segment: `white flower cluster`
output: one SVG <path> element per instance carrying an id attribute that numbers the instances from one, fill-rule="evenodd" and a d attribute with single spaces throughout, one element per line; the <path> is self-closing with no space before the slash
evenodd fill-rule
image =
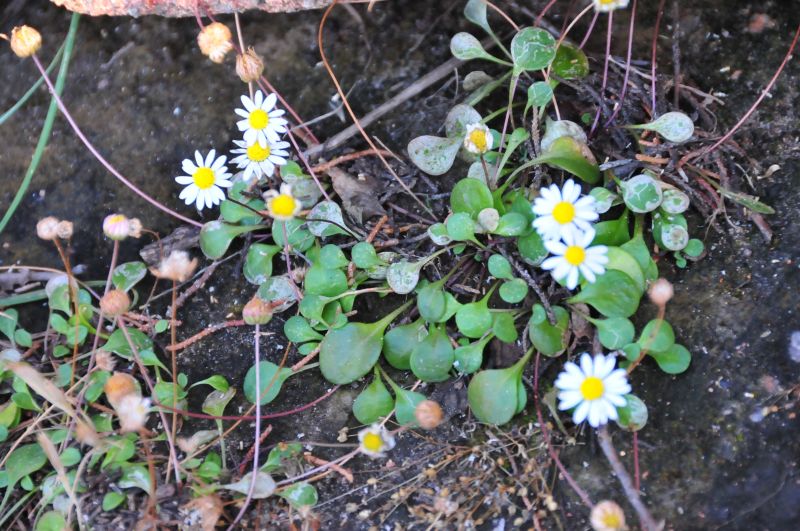
<path id="1" fill-rule="evenodd" d="M 252 99 L 245 95 L 241 97 L 243 108 L 237 108 L 234 112 L 242 118 L 237 124 L 239 131 L 243 133 L 243 139 L 233 141 L 238 148 L 232 150 L 232 155 L 238 155 L 230 161 L 243 173 L 242 177 L 245 182 L 249 182 L 273 175 L 276 167 L 287 163 L 289 143 L 281 140 L 280 135 L 287 132 L 287 120 L 282 117 L 286 111 L 276 108 L 277 96 L 273 93 L 265 96 L 259 89 Z M 217 156 L 213 148 L 205 157 L 196 150 L 194 161 L 186 158 L 182 164 L 182 169 L 185 174 L 175 178 L 177 183 L 185 186 L 179 197 L 188 205 L 194 203 L 198 210 L 215 206 L 226 198 L 223 189 L 232 186 L 232 174 L 228 172 L 226 156 Z"/>
<path id="2" fill-rule="evenodd" d="M 532 208 L 537 217 L 533 222 L 533 226 L 542 238 L 546 249 L 553 255 L 542 262 L 542 268 L 550 271 L 556 281 L 564 281 L 568 289 L 575 289 L 581 277 L 592 284 L 598 276 L 605 272 L 604 265 L 608 262 L 607 247 L 603 245 L 590 246 L 595 236 L 595 231 L 591 223 L 598 219 L 594 198 L 590 196 L 581 196 L 580 186 L 570 179 L 560 188 L 554 184 L 540 190 L 541 194 L 534 202 Z"/>

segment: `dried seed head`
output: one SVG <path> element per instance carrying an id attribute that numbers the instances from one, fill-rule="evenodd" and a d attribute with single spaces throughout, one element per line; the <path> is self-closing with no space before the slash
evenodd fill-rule
<path id="1" fill-rule="evenodd" d="M 606 500 L 598 503 L 591 509 L 590 522 L 594 531 L 621 531 L 627 529 L 625 521 L 625 516 L 623 511 L 619 505 L 612 501 Z"/>
<path id="2" fill-rule="evenodd" d="M 246 52 L 237 56 L 236 67 L 237 74 L 244 83 L 249 83 L 258 81 L 260 78 L 264 69 L 264 64 L 261 58 L 256 53 L 251 46 Z"/>
<path id="3" fill-rule="evenodd" d="M 188 253 L 185 251 L 172 251 L 169 256 L 162 260 L 157 268 L 150 268 L 151 273 L 158 278 L 170 280 L 177 282 L 183 282 L 189 279 L 196 269 L 198 262 L 196 258 L 190 260 Z"/>
<path id="4" fill-rule="evenodd" d="M 103 350 L 98 350 L 95 359 L 95 363 L 98 369 L 107 371 L 111 371 L 114 369 L 116 362 L 113 356 L 110 352 Z"/>
<path id="5" fill-rule="evenodd" d="M 130 299 L 126 292 L 116 289 L 114 289 L 103 295 L 100 301 L 100 309 L 107 315 L 113 317 L 118 317 L 128 311 L 131 303 Z"/>
<path id="6" fill-rule="evenodd" d="M 72 222 L 68 221 L 59 221 L 56 227 L 56 232 L 59 239 L 67 240 L 71 238 L 73 234 L 74 226 Z"/>
<path id="7" fill-rule="evenodd" d="M 12 51 L 19 57 L 24 58 L 29 57 L 34 54 L 40 49 L 42 42 L 41 34 L 35 29 L 26 25 L 18 27 L 13 27 L 11 35 L 10 43 Z"/>
<path id="8" fill-rule="evenodd" d="M 242 312 L 243 320 L 248 324 L 252 325 L 259 324 L 259 325 L 268 323 L 271 319 L 273 314 L 273 308 L 271 304 L 263 300 L 259 297 L 256 294 L 244 307 Z"/>
<path id="9" fill-rule="evenodd" d="M 440 406 L 437 402 L 430 400 L 424 400 L 417 405 L 414 412 L 414 415 L 421 428 L 429 430 L 438 427 L 443 420 L 444 415 Z"/>
<path id="10" fill-rule="evenodd" d="M 129 395 L 140 396 L 140 389 L 138 383 L 133 377 L 126 373 L 116 372 L 104 383 L 104 392 L 109 403 L 116 408 L 123 398 Z"/>
<path id="11" fill-rule="evenodd" d="M 129 219 L 130 230 L 128 235 L 133 238 L 137 239 L 141 237 L 142 228 L 142 224 L 138 218 Z"/>
<path id="12" fill-rule="evenodd" d="M 59 220 L 51 215 L 40 220 L 39 221 L 36 226 L 37 236 L 42 239 L 48 241 L 55 240 L 58 236 L 57 228 L 59 224 Z"/>
<path id="13" fill-rule="evenodd" d="M 197 39 L 201 52 L 205 55 L 209 57 L 212 62 L 221 63 L 224 59 L 225 55 L 233 49 L 232 35 L 228 27 L 223 24 L 218 22 L 214 22 L 204 27 L 198 35 Z"/>
<path id="14" fill-rule="evenodd" d="M 673 296 L 674 292 L 672 284 L 667 280 L 663 278 L 659 278 L 649 287 L 648 295 L 651 301 L 657 306 L 662 307 L 666 305 Z"/>
<path id="15" fill-rule="evenodd" d="M 141 430 L 145 425 L 151 404 L 151 400 L 134 394 L 129 394 L 121 399 L 115 409 L 119 418 L 121 432 L 133 432 Z"/>

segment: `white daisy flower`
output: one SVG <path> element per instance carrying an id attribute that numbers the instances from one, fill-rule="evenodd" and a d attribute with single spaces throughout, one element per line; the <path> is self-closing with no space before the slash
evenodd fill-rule
<path id="1" fill-rule="evenodd" d="M 263 146 L 270 142 L 278 142 L 279 134 L 287 131 L 287 120 L 281 117 L 286 112 L 276 108 L 277 95 L 272 93 L 265 97 L 261 91 L 257 90 L 252 100 L 246 95 L 240 96 L 244 109 L 239 108 L 235 109 L 236 114 L 244 118 L 237 123 L 238 130 L 244 132 L 244 140 L 248 146 L 257 142 Z"/>
<path id="2" fill-rule="evenodd" d="M 608 12 L 613 11 L 617 9 L 623 9 L 627 7 L 629 3 L 629 0 L 593 0 L 594 8 L 599 12 Z"/>
<path id="3" fill-rule="evenodd" d="M 486 125 L 479 123 L 466 125 L 466 135 L 464 139 L 464 146 L 467 151 L 476 154 L 483 154 L 489 151 L 493 145 L 493 137 L 490 130 Z"/>
<path id="4" fill-rule="evenodd" d="M 275 190 L 269 190 L 263 194 L 269 215 L 274 219 L 286 221 L 293 218 L 301 211 L 302 206 L 299 200 L 293 196 L 291 186 L 285 183 L 281 185 L 279 192 Z"/>
<path id="5" fill-rule="evenodd" d="M 374 424 L 361 430 L 358 434 L 360 451 L 366 455 L 376 458 L 384 456 L 385 452 L 392 449 L 395 445 L 395 440 L 391 433 L 379 424 Z"/>
<path id="6" fill-rule="evenodd" d="M 626 405 L 625 395 L 631 392 L 625 369 L 615 369 L 616 362 L 614 356 L 598 354 L 593 358 L 587 353 L 583 353 L 580 358 L 580 366 L 572 362 L 567 362 L 553 385 L 558 388 L 559 410 L 567 410 L 575 408 L 572 417 L 576 425 L 588 419 L 589 424 L 596 428 L 618 418 L 617 407 L 622 407 Z"/>
<path id="7" fill-rule="evenodd" d="M 566 233 L 563 242 L 552 240 L 544 242 L 546 249 L 554 255 L 544 261 L 541 266 L 544 270 L 550 270 L 553 277 L 558 281 L 566 279 L 565 283 L 568 289 L 575 289 L 581 276 L 590 283 L 593 283 L 598 275 L 602 275 L 605 271 L 604 265 L 608 262 L 607 247 L 603 245 L 589 246 L 595 236 L 595 231 L 591 229 L 585 232 L 573 230 Z"/>
<path id="8" fill-rule="evenodd" d="M 151 405 L 151 400 L 132 393 L 123 397 L 115 409 L 119 418 L 121 432 L 133 432 L 138 431 L 145 426 Z"/>
<path id="9" fill-rule="evenodd" d="M 261 176 L 272 176 L 276 166 L 281 166 L 286 164 L 289 154 L 286 150 L 290 144 L 284 141 L 270 142 L 262 145 L 259 141 L 248 146 L 245 141 L 233 140 L 239 149 L 233 149 L 231 154 L 238 155 L 230 161 L 237 165 L 239 169 L 243 169 L 243 181 L 250 182 L 254 177 L 257 181 Z"/>
<path id="10" fill-rule="evenodd" d="M 212 149 L 204 159 L 199 151 L 195 151 L 195 163 L 190 159 L 185 159 L 182 163 L 182 169 L 187 175 L 175 177 L 177 183 L 186 186 L 178 197 L 188 205 L 194 202 L 198 210 L 216 205 L 226 198 L 222 188 L 232 187 L 231 176 L 225 165 L 227 157 L 223 156 L 215 157 L 216 151 Z"/>
<path id="11" fill-rule="evenodd" d="M 595 199 L 591 196 L 580 197 L 581 187 L 570 178 L 564 184 L 563 188 L 559 189 L 557 185 L 553 184 L 540 190 L 540 197 L 535 199 L 532 209 L 537 218 L 533 222 L 533 226 L 544 240 L 556 240 L 564 237 L 565 233 L 575 228 L 585 231 L 591 229 L 591 222 L 599 219 L 595 207 Z"/>

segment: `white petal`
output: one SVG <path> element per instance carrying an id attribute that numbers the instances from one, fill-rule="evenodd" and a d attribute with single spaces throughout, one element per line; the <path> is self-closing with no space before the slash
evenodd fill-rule
<path id="1" fill-rule="evenodd" d="M 244 133 L 244 138 L 245 142 L 249 145 L 253 145 L 259 138 L 258 131 L 247 127 Z"/>
<path id="2" fill-rule="evenodd" d="M 208 153 L 206 157 L 204 166 L 211 168 L 216 155 L 215 149 L 211 149 L 209 153 Z"/>
<path id="3" fill-rule="evenodd" d="M 205 191 L 200 191 L 197 196 L 195 202 L 196 209 L 199 211 L 203 209 L 204 205 L 205 197 Z"/>
<path id="4" fill-rule="evenodd" d="M 203 158 L 200 152 L 196 150 L 195 153 L 195 160 L 197 164 L 198 168 L 204 166 Z"/>
<path id="5" fill-rule="evenodd" d="M 587 353 L 583 353 L 580 358 L 580 367 L 586 377 L 594 375 L 594 370 L 592 357 Z"/>
<path id="6" fill-rule="evenodd" d="M 578 269 L 573 267 L 569 271 L 566 282 L 566 287 L 571 290 L 577 286 L 578 282 L 579 275 L 578 273 Z"/>
<path id="7" fill-rule="evenodd" d="M 244 132 L 248 130 L 249 128 L 249 120 L 245 119 L 246 120 L 241 120 L 236 123 L 237 128 L 240 132 Z"/>
<path id="8" fill-rule="evenodd" d="M 241 117 L 246 119 L 249 118 L 249 114 L 246 110 L 237 108 L 237 109 L 234 110 L 235 114 L 236 114 Z"/>
<path id="9" fill-rule="evenodd" d="M 195 200 L 199 190 L 197 186 L 192 184 L 182 190 L 178 198 L 184 200 L 187 205 L 191 204 Z"/>
<path id="10" fill-rule="evenodd" d="M 561 259 L 559 264 L 552 272 L 552 276 L 557 280 L 561 280 L 568 276 L 574 267 L 565 260 Z"/>
<path id="11" fill-rule="evenodd" d="M 571 179 L 568 179 L 564 184 L 561 193 L 563 201 L 571 203 L 575 203 L 579 196 L 581 191 L 579 186 Z"/>
<path id="12" fill-rule="evenodd" d="M 276 105 L 277 97 L 275 93 L 269 93 L 264 100 L 262 107 L 263 109 L 268 111 L 272 109 Z"/>
<path id="13" fill-rule="evenodd" d="M 240 99 L 246 111 L 251 112 L 254 108 L 255 107 L 252 100 L 247 96 L 246 95 L 242 95 Z"/>
<path id="14" fill-rule="evenodd" d="M 572 390 L 557 394 L 560 401 L 558 408 L 560 410 L 566 410 L 571 409 L 579 404 L 584 400 L 580 392 L 576 390 Z"/>
<path id="15" fill-rule="evenodd" d="M 604 415 L 607 420 L 618 420 L 618 414 L 617 409 L 614 404 L 607 400 L 603 399 L 599 400 L 603 405 Z"/>
<path id="16" fill-rule="evenodd" d="M 188 175 L 193 175 L 196 170 L 197 170 L 197 166 L 189 159 L 184 159 L 182 163 L 182 171 L 183 171 Z"/>
<path id="17" fill-rule="evenodd" d="M 186 176 L 179 176 L 175 178 L 175 179 L 177 183 L 185 186 L 186 185 L 192 184 L 194 180 L 192 177 Z"/>
<path id="18" fill-rule="evenodd" d="M 254 102 L 256 107 L 263 108 L 264 96 L 261 90 L 256 90 L 254 97 Z"/>
<path id="19" fill-rule="evenodd" d="M 588 266 L 586 262 L 585 262 L 579 266 L 579 270 L 582 276 L 590 283 L 594 283 L 596 280 L 596 275 L 591 270 Z"/>
<path id="20" fill-rule="evenodd" d="M 573 413 L 573 421 L 575 424 L 579 424 L 584 421 L 587 417 L 589 413 L 590 406 L 590 402 L 584 401 L 577 407 Z"/>
<path id="21" fill-rule="evenodd" d="M 548 241 L 544 242 L 544 246 L 549 252 L 555 255 L 563 256 L 567 250 L 567 246 L 563 243 L 559 241 L 555 240 L 553 241 Z"/>
<path id="22" fill-rule="evenodd" d="M 588 421 L 591 426 L 596 428 L 605 423 L 604 418 L 604 406 L 596 400 L 590 403 L 588 415 Z"/>

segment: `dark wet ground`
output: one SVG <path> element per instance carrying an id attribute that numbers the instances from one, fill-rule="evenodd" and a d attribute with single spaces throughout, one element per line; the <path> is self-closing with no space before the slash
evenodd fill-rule
<path id="1" fill-rule="evenodd" d="M 796 411 L 800 364 L 789 357 L 790 335 L 800 329 L 797 313 L 800 235 L 792 224 L 800 213 L 799 121 L 795 107 L 800 64 L 791 62 L 775 89 L 736 139 L 764 169 L 775 163 L 782 167 L 770 177 L 751 170 L 755 192 L 779 212 L 768 218 L 776 237 L 768 245 L 739 208 L 729 207 L 729 218 L 717 218 L 722 231 L 703 232 L 710 255 L 682 271 L 661 262 L 662 273 L 675 282 L 676 294 L 666 313 L 680 339 L 695 354 L 690 370 L 677 377 L 666 377 L 648 364 L 637 370 L 633 389 L 650 405 L 650 423 L 640 435 L 643 492 L 649 507 L 673 529 L 796 529 L 800 523 L 800 431 Z M 83 19 L 64 98 L 86 133 L 120 170 L 152 195 L 191 216 L 197 214 L 178 204 L 174 178 L 182 159 L 197 149 L 228 150 L 235 135 L 233 108 L 244 85 L 226 68 L 210 64 L 196 51 L 194 20 L 134 19 Z M 116 182 L 89 155 L 60 119 L 31 189 L 9 228 L 0 237 L 0 264 L 56 265 L 57 255 L 33 236 L 35 221 L 48 213 L 76 221 L 75 261 L 89 265 L 89 278 L 104 276 L 111 249 L 99 239 L 101 218 L 115 209 L 141 217 L 147 226 L 165 234 L 175 225 Z M 722 124 L 730 125 L 747 109 L 782 59 L 799 18 L 791 2 L 706 2 L 681 5 L 681 55 L 686 81 L 706 91 L 726 93 L 725 107 L 715 109 Z M 359 83 L 350 100 L 361 115 L 448 58 L 449 36 L 465 26 L 454 3 L 405 2 L 376 6 L 372 15 L 361 12 L 367 29 L 364 39 L 358 21 L 339 9 L 330 20 L 326 37 L 328 54 L 345 88 Z M 281 16 L 245 15 L 244 35 L 267 60 L 267 75 L 305 118 L 329 112 L 335 92 L 319 62 L 315 35 L 320 12 Z M 0 129 L 0 204 L 8 205 L 28 163 L 50 100 L 43 90 Z M 238 382 L 251 364 L 251 335 L 244 329 L 228 329 L 183 352 L 179 362 L 192 381 L 218 372 Z M 213 290 L 195 296 L 184 308 L 182 338 L 236 313 L 254 290 L 234 273 L 234 260 L 209 285 Z M 335 441 L 339 428 L 356 424 L 349 411 L 357 388 L 340 391 L 317 408 L 275 423 L 275 440 Z M 399 152 L 411 137 L 437 127 L 453 92 L 451 85 L 404 105 L 370 130 Z M 621 497 L 596 444 L 583 438 L 587 445 L 563 451 L 569 467 L 594 498 Z M 0 12 L 1 32 L 24 20 L 44 30 L 43 58 L 51 57 L 66 33 L 69 16 L 42 2 L 18 12 L 14 2 Z M 35 80 L 33 64 L 19 62 L 4 46 L 0 47 L 0 109 L 7 109 Z M 286 410 L 304 403 L 328 389 L 313 370 L 289 381 L 273 409 Z M 268 358 L 277 362 L 285 346 L 277 319 L 269 325 Z M 756 12 L 768 14 L 777 24 L 759 33 L 748 33 L 748 23 Z M 422 451 L 413 438 L 403 438 L 394 458 L 419 457 Z M 314 128 L 323 139 L 347 125 L 333 118 Z M 615 443 L 630 466 L 630 436 L 616 431 Z M 340 483 L 321 487 L 322 503 L 347 490 Z M 646 51 L 652 20 L 645 12 L 638 21 Z M 457 416 L 437 437 L 457 436 L 464 420 Z M 320 512 L 338 522 L 340 502 L 321 507 Z M 124 244 L 124 259 L 135 259 L 137 244 Z M 665 65 L 672 54 L 666 37 L 661 46 Z M 366 463 L 357 480 L 369 476 L 374 463 Z M 194 392 L 191 405 L 197 410 L 204 396 Z M 319 455 L 337 455 L 339 450 L 321 450 Z M 574 520 L 566 519 L 566 528 L 578 528 Z M 246 448 L 248 431 L 239 434 Z M 358 502 L 362 492 L 347 499 Z"/>

